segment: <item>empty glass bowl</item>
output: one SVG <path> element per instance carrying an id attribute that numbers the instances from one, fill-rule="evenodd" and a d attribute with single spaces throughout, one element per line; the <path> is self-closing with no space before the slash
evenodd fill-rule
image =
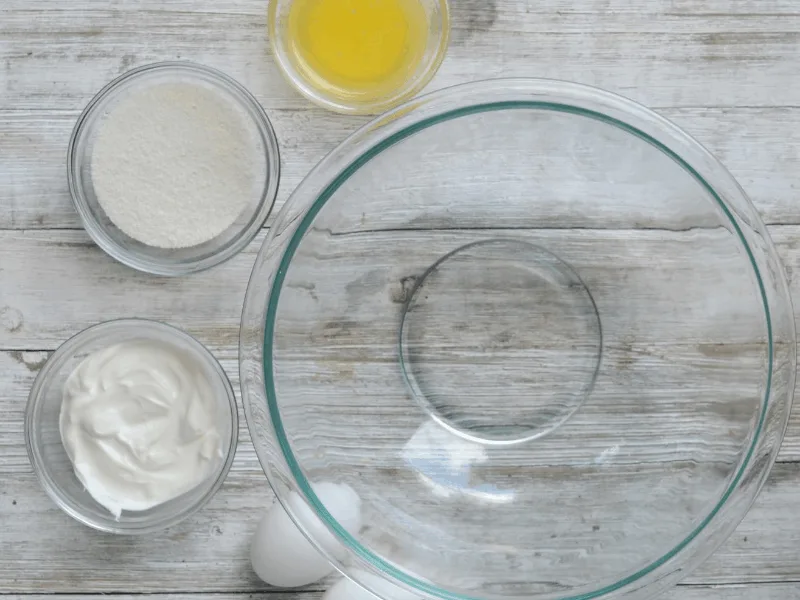
<path id="1" fill-rule="evenodd" d="M 69 339 L 56 350 L 41 370 L 32 386 L 26 411 L 25 426 L 26 442 L 31 463 L 44 489 L 59 507 L 81 523 L 102 531 L 120 534 L 145 534 L 175 525 L 204 506 L 220 488 L 232 466 L 238 439 L 238 412 L 234 392 L 223 369 L 207 349 L 191 336 L 175 328 L 159 322 L 140 319 L 123 319 L 101 323 L 86 329 Z M 59 422 L 64 384 L 72 372 L 88 355 L 117 343 L 132 340 L 152 340 L 174 347 L 188 354 L 202 367 L 219 400 L 219 430 L 223 445 L 223 457 L 215 471 L 204 482 L 178 497 L 145 511 L 126 511 L 117 519 L 88 493 L 76 475 L 61 440 Z"/>
<path id="2" fill-rule="evenodd" d="M 314 532 L 314 518 L 322 521 L 339 545 L 311 541 L 343 571 L 370 589 L 366 570 L 422 597 L 452 600 L 647 598 L 685 576 L 726 539 L 748 510 L 775 460 L 790 411 L 796 365 L 793 311 L 782 266 L 758 214 L 733 178 L 716 159 L 676 126 L 637 104 L 597 89 L 552 81 L 500 80 L 457 87 L 423 97 L 364 127 L 322 160 L 284 206 L 257 259 L 243 309 L 240 356 L 247 421 L 262 465 L 279 498 L 298 492 L 311 510 L 291 513 L 303 531 Z M 322 479 L 349 485 L 362 497 L 365 527 L 358 533 L 345 530 L 309 485 Z"/>

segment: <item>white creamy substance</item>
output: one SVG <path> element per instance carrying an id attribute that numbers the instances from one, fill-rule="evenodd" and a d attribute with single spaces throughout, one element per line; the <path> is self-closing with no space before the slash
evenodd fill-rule
<path id="1" fill-rule="evenodd" d="M 223 456 L 221 435 L 217 424 L 223 422 L 220 405 L 208 378 L 199 364 L 183 351 L 163 343 L 142 340 L 118 344 L 90 355 L 70 374 L 64 387 L 60 419 L 61 438 L 78 478 L 95 500 L 118 518 L 122 511 L 143 511 L 154 507 L 187 492 L 208 478 L 219 465 Z"/>

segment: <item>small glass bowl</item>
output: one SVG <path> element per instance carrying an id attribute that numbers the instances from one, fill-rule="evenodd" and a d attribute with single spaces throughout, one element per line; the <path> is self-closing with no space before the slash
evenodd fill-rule
<path id="1" fill-rule="evenodd" d="M 105 322 L 85 329 L 62 344 L 53 354 L 41 370 L 33 384 L 26 409 L 25 424 L 26 445 L 33 468 L 46 492 L 62 510 L 81 523 L 101 531 L 118 534 L 146 534 L 172 526 L 198 511 L 213 497 L 227 476 L 234 458 L 238 439 L 238 409 L 233 389 L 222 367 L 207 349 L 191 336 L 171 326 L 159 322 L 140 319 L 126 319 Z M 126 511 L 117 519 L 90 495 L 74 473 L 73 466 L 62 444 L 59 427 L 59 421 L 63 387 L 68 377 L 86 356 L 120 341 L 137 339 L 154 340 L 173 346 L 187 353 L 203 367 L 220 403 L 220 415 L 225 419 L 220 423 L 224 456 L 215 472 L 189 492 L 146 511 Z"/>
<path id="2" fill-rule="evenodd" d="M 104 251 L 120 262 L 138 270 L 161 276 L 176 276 L 204 270 L 231 258 L 246 246 L 256 235 L 271 211 L 277 193 L 280 170 L 279 148 L 273 128 L 261 105 L 244 87 L 226 75 L 214 69 L 189 62 L 162 62 L 136 68 L 115 79 L 100 91 L 87 106 L 78 120 L 69 143 L 67 162 L 68 183 L 73 202 L 87 232 Z M 215 238 L 196 246 L 174 249 L 149 246 L 125 234 L 109 218 L 98 201 L 92 181 L 91 161 L 94 144 L 104 117 L 112 106 L 130 93 L 155 84 L 186 82 L 212 89 L 236 107 L 252 121 L 252 129 L 263 153 L 263 182 L 233 224 Z"/>
<path id="3" fill-rule="evenodd" d="M 268 33 L 274 56 L 281 71 L 291 84 L 306 98 L 328 110 L 346 114 L 379 114 L 404 102 L 418 93 L 430 82 L 444 59 L 448 45 L 450 30 L 450 17 L 448 0 L 420 0 L 428 15 L 428 37 L 425 53 L 416 70 L 401 87 L 394 90 L 391 94 L 377 98 L 366 99 L 355 96 L 348 98 L 319 89 L 308 81 L 294 63 L 289 46 L 286 23 L 293 0 L 270 0 L 268 10 Z"/>

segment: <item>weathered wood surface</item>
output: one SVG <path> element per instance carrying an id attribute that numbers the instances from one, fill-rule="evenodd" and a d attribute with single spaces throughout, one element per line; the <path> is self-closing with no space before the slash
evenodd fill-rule
<path id="1" fill-rule="evenodd" d="M 242 301 L 253 261 L 263 237 L 263 233 L 237 257 L 215 269 L 189 278 L 153 278 L 119 265 L 96 248 L 84 232 L 76 230 L 0 230 L 0 250 L 4 259 L 0 276 L 0 350 L 52 350 L 69 336 L 98 321 L 135 315 L 169 321 L 196 334 L 214 349 L 233 348 L 237 340 Z M 607 232 L 609 251 L 615 251 L 629 263 L 631 281 L 618 274 L 619 285 L 636 291 L 636 295 L 626 299 L 632 309 L 644 309 L 650 302 L 662 303 L 661 310 L 670 310 L 665 298 L 674 297 L 677 291 L 666 289 L 658 274 L 647 272 L 651 262 L 648 256 L 636 256 L 637 249 L 643 247 L 667 249 L 691 261 L 693 248 L 708 248 L 697 239 L 696 232 L 642 232 L 630 232 L 627 244 L 625 232 Z M 724 326 L 723 319 L 714 322 L 712 332 L 700 313 L 696 322 L 684 323 L 669 320 L 669 314 L 662 319 L 642 320 L 641 326 L 676 326 L 684 342 L 697 344 L 736 340 L 739 325 Z M 800 293 L 800 279 L 791 276 L 800 266 L 800 226 L 772 226 L 771 232 L 791 279 L 791 292 L 796 298 Z M 378 281 L 370 293 L 385 295 L 387 302 L 403 294 L 399 279 L 408 273 L 399 270 L 394 281 Z M 604 258 L 587 255 L 582 258 L 600 275 Z M 355 264 L 350 272 L 340 260 L 337 273 L 358 277 L 364 275 Z M 699 298 L 705 292 L 698 286 L 679 292 Z M 662 331 L 640 331 L 648 339 L 655 340 Z M 559 232 L 540 232 L 535 235 L 553 239 L 559 238 Z M 344 246 L 357 248 L 359 235 L 354 235 Z M 721 304 L 722 316 L 732 305 L 727 296 Z M 721 290 L 730 284 L 719 278 L 714 280 Z M 648 282 L 661 287 L 646 291 Z M 800 316 L 800 309 L 795 302 L 795 317 Z M 331 282 L 327 287 L 333 290 L 340 288 Z M 338 296 L 327 299 L 342 302 Z M 732 257 L 735 265 L 740 258 Z"/>
<path id="2" fill-rule="evenodd" d="M 782 600 L 800 594 L 800 584 L 756 584 L 747 586 L 735 585 L 682 587 L 661 596 L 661 600 Z M 273 592 L 253 592 L 247 595 L 248 600 L 316 600 L 322 596 L 320 592 L 307 591 L 301 592 Z M 152 600 L 196 600 L 197 594 L 157 594 L 147 596 Z M 206 600 L 241 600 L 242 595 L 233 593 L 209 593 L 202 596 Z M 46 600 L 52 596 L 40 594 L 19 595 L 12 595 L 5 597 L 9 600 Z M 114 596 L 120 600 L 140 600 L 140 596 L 132 594 L 120 594 Z M 69 594 L 58 596 L 66 600 L 79 600 L 84 596 Z"/>
<path id="3" fill-rule="evenodd" d="M 2 286 L 4 302 L 21 309 L 4 313 L 6 347 L 0 356 L 0 388 L 5 392 L 0 402 L 3 482 L 1 488 L 0 521 L 9 524 L 0 540 L 0 556 L 15 556 L 13 560 L 0 563 L 3 591 L 25 591 L 39 584 L 52 591 L 68 592 L 76 590 L 111 592 L 122 589 L 156 591 L 225 591 L 258 588 L 247 567 L 246 540 L 260 510 L 271 498 L 246 431 L 243 427 L 239 452 L 231 477 L 213 504 L 191 521 L 158 537 L 158 544 L 99 536 L 69 521 L 41 492 L 28 463 L 22 436 L 22 422 L 26 394 L 42 361 L 65 337 L 98 320 L 133 314 L 168 320 L 187 329 L 216 351 L 234 382 L 238 386 L 235 341 L 244 286 L 257 244 L 229 263 L 209 273 L 186 279 L 154 280 L 117 265 L 88 243 L 80 231 L 5 231 L 4 256 L 18 256 L 1 272 L 8 284 Z M 794 417 L 784 444 L 779 464 L 765 492 L 734 538 L 690 580 L 703 583 L 800 580 L 800 572 L 792 548 L 800 537 L 800 530 L 792 518 L 792 503 L 799 492 L 800 420 Z M 738 388 L 735 370 L 718 372 L 719 363 L 699 339 L 694 339 L 684 368 L 709 368 L 714 378 L 705 383 Z M 776 228 L 776 238 L 790 267 L 796 263 L 797 251 L 789 246 L 798 235 L 796 225 Z M 632 370 L 646 376 L 650 371 L 646 366 L 659 358 L 629 351 L 641 368 Z M 92 304 L 86 305 L 82 289 L 94 289 Z M 181 568 L 165 571 L 157 565 L 173 565 L 182 559 Z M 203 578 L 211 563 L 215 565 L 213 578 Z M 380 438 L 381 430 L 372 428 L 369 438 Z M 48 565 L 46 572 L 34 565 L 35 560 Z M 680 237 L 680 233 L 666 231 L 665 236 Z M 24 338 L 13 337 L 19 331 L 27 331 Z"/>
<path id="4" fill-rule="evenodd" d="M 340 117 L 311 107 L 285 84 L 267 51 L 265 0 L 76 0 L 2 0 L 0 12 L 0 596 L 38 599 L 50 594 L 129 593 L 128 600 L 146 591 L 159 600 L 202 597 L 211 600 L 232 600 L 248 597 L 313 600 L 323 587 L 304 593 L 274 592 L 256 580 L 247 563 L 247 543 L 261 510 L 273 500 L 244 426 L 232 474 L 212 504 L 184 524 L 155 537 L 133 540 L 99 535 L 69 520 L 45 495 L 29 468 L 22 432 L 24 405 L 33 378 L 50 351 L 68 336 L 100 320 L 132 316 L 156 318 L 184 327 L 215 351 L 237 387 L 236 346 L 241 305 L 249 271 L 264 233 L 242 254 L 219 268 L 190 278 L 153 279 L 116 264 L 90 243 L 70 205 L 65 180 L 65 147 L 75 119 L 90 97 L 108 80 L 131 67 L 159 60 L 189 59 L 225 70 L 251 89 L 268 110 L 281 144 L 283 172 L 277 210 L 310 167 L 366 119 Z M 790 275 L 800 267 L 800 171 L 796 168 L 800 157 L 800 8 L 794 0 L 506 0 L 453 0 L 454 25 L 451 51 L 430 89 L 487 77 L 518 75 L 561 78 L 602 86 L 659 109 L 715 152 L 750 194 L 768 224 Z M 794 518 L 800 498 L 800 416 L 794 414 L 772 477 L 749 515 L 728 542 L 682 586 L 664 596 L 669 600 L 788 600 L 800 597 L 800 521 Z M 697 356 L 705 340 L 692 338 L 690 357 Z M 643 373 L 654 356 L 635 354 Z M 800 281 L 792 281 L 793 295 L 800 299 Z"/>
<path id="5" fill-rule="evenodd" d="M 579 4 L 563 0 L 465 0 L 453 3 L 453 38 L 447 60 L 432 87 L 494 76 L 540 76 L 575 80 L 623 92 L 651 106 L 758 106 L 797 105 L 798 83 L 792 78 L 800 53 L 800 11 L 790 0 L 694 2 L 690 0 L 594 0 Z M 3 54 L 10 91 L 18 90 L 16 108 L 79 109 L 88 97 L 112 77 L 136 63 L 174 58 L 192 59 L 219 67 L 238 77 L 270 108 L 302 108 L 306 104 L 282 82 L 268 53 L 264 0 L 225 1 L 185 0 L 166 4 L 151 0 L 132 2 L 85 0 L 67 7 L 56 0 L 5 0 L 1 32 L 9 48 Z"/>
<path id="6" fill-rule="evenodd" d="M 796 201 L 799 178 L 794 169 L 800 158 L 800 107 L 667 108 L 659 111 L 690 132 L 719 157 L 748 192 L 767 224 L 800 224 L 800 206 Z M 65 157 L 67 142 L 80 110 L 49 111 L 25 109 L 9 110 L 0 95 L 0 162 L 0 229 L 21 229 L 80 228 L 80 223 L 69 198 L 65 175 Z M 282 158 L 282 172 L 279 195 L 273 216 L 310 167 L 357 127 L 365 122 L 365 118 L 343 117 L 312 108 L 294 110 L 270 110 L 270 117 L 276 129 Z"/>

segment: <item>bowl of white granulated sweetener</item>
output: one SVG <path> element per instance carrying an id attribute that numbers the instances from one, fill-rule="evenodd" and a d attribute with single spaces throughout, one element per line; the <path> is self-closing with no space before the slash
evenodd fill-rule
<path id="1" fill-rule="evenodd" d="M 280 163 L 277 140 L 269 119 L 260 104 L 245 88 L 219 71 L 189 62 L 164 62 L 133 69 L 107 85 L 89 104 L 77 122 L 70 141 L 67 160 L 69 188 L 77 211 L 90 237 L 112 257 L 135 269 L 158 275 L 180 275 L 203 270 L 231 258 L 253 239 L 272 209 L 278 186 Z"/>
<path id="2" fill-rule="evenodd" d="M 149 533 L 174 525 L 203 507 L 223 484 L 232 463 L 238 439 L 238 414 L 234 391 L 223 369 L 204 346 L 187 334 L 166 324 L 140 319 L 109 321 L 86 329 L 62 344 L 40 371 L 32 387 L 26 411 L 25 434 L 30 461 L 44 489 L 65 512 L 86 525 L 102 531 L 121 534 Z"/>

